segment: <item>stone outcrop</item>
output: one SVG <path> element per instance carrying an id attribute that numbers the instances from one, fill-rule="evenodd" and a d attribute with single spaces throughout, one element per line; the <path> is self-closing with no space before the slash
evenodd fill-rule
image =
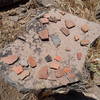
<path id="1" fill-rule="evenodd" d="M 56 0 L 36 0 L 38 4 L 46 7 L 53 6 L 54 6 L 56 2 L 54 1 Z"/>
<path id="2" fill-rule="evenodd" d="M 68 84 L 78 82 L 82 77 L 85 59 L 90 45 L 94 40 L 96 38 L 100 35 L 99 30 L 100 32 L 100 25 L 97 24 L 80 18 L 67 13 L 66 12 L 63 16 L 60 12 L 60 10 L 56 10 L 52 9 L 47 13 L 53 18 L 54 18 L 52 22 L 48 16 L 47 18 L 49 22 L 47 23 L 43 23 L 39 20 L 42 18 L 39 18 L 30 24 L 28 25 L 32 26 L 27 30 L 29 30 L 26 35 L 25 33 L 24 40 L 20 38 L 18 38 L 11 44 L 10 44 L 2 50 L 0 58 L 0 72 L 5 80 L 7 82 L 12 86 L 13 86 L 22 92 L 26 92 L 32 90 L 37 91 L 37 92 L 42 90 L 43 89 L 53 89 L 64 86 L 66 87 Z M 85 34 L 81 29 L 82 24 L 83 25 L 88 25 L 89 29 Z M 11 55 L 17 55 L 17 57 L 13 62 L 8 60 L 7 59 L 8 58 L 13 56 Z M 6 56 L 6 60 L 10 62 L 10 63 L 5 62 L 5 60 L 1 60 L 5 58 Z M 79 38 L 75 37 L 76 34 L 80 36 Z M 66 36 L 67 32 L 71 33 Z M 42 17 L 43 19 L 44 17 L 44 13 Z M 9 52 L 6 51 L 11 51 L 10 55 Z M 55 19 L 58 19 L 59 16 L 60 20 Z M 75 23 L 74 25 L 71 23 Z M 67 23 L 64 22 L 67 21 Z"/>

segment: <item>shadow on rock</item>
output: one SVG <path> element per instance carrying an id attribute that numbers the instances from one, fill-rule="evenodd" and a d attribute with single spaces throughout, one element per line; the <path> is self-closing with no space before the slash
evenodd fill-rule
<path id="1" fill-rule="evenodd" d="M 2 0 L 0 0 L 0 11 L 5 11 L 9 10 L 13 8 L 19 7 L 19 6 L 27 3 L 28 2 L 30 1 L 28 0 L 16 0 L 15 2 L 12 0 L 5 0 L 5 2 Z"/>
<path id="2" fill-rule="evenodd" d="M 70 91 L 66 94 L 55 94 L 48 97 L 43 98 L 40 100 L 97 100 L 90 97 L 88 97 L 81 93 L 77 92 L 73 90 Z"/>

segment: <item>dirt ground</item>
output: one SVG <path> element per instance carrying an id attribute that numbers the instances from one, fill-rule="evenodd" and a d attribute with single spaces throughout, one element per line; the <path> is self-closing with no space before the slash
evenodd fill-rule
<path id="1" fill-rule="evenodd" d="M 1 49 L 6 45 L 11 42 L 15 40 L 19 34 L 24 34 L 26 32 L 25 27 L 25 23 L 27 23 L 30 19 L 31 17 L 35 16 L 38 10 L 41 9 L 45 9 L 38 6 L 34 4 L 25 3 L 21 5 L 23 6 L 19 6 L 8 9 L 10 10 L 4 9 L 3 8 L 0 12 L 0 49 Z M 94 21 L 98 23 L 100 22 L 95 18 L 95 12 L 98 8 L 97 4 L 99 4 L 100 0 L 76 0 L 81 2 L 75 2 L 75 0 L 65 0 L 61 0 L 61 2 L 59 2 L 59 5 L 63 10 L 73 14 L 89 20 Z M 0 100 L 35 100 L 35 96 L 32 94 L 28 95 L 24 95 L 20 93 L 14 88 L 10 86 L 9 85 L 4 83 L 4 82 L 0 77 Z M 53 99 L 51 96 L 51 99 L 49 98 L 51 100 L 61 100 L 59 99 Z M 89 100 L 95 100 L 93 99 L 86 99 Z M 17 17 L 12 17 L 12 16 L 16 16 Z M 44 100 L 48 100 L 47 98 Z M 19 9 L 22 8 L 22 10 Z M 19 14 L 22 13 L 22 15 Z M 96 52 L 97 54 L 99 53 L 97 52 Z M 19 16 L 19 20 L 18 18 Z M 39 8 L 36 8 L 37 7 Z"/>
<path id="2" fill-rule="evenodd" d="M 0 100 L 37 100 L 33 93 L 28 94 L 30 93 L 24 94 L 23 94 L 19 92 L 13 87 L 9 86 L 11 85 L 6 84 L 2 78 L 0 78 Z"/>
<path id="3" fill-rule="evenodd" d="M 17 92 L 14 88 L 4 83 L 4 82 L 0 77 L 0 100 L 20 100 L 21 96 L 21 94 Z M 9 95 L 9 99 L 8 97 Z M 12 97 L 13 95 L 13 99 Z"/>

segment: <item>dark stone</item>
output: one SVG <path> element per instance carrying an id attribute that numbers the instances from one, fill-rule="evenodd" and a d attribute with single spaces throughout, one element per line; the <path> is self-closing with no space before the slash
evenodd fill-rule
<path id="1" fill-rule="evenodd" d="M 45 59 L 47 62 L 51 62 L 52 61 L 52 57 L 49 55 L 48 54 L 45 58 Z"/>
<path id="2" fill-rule="evenodd" d="M 51 39 L 53 43 L 56 47 L 59 47 L 61 43 L 61 41 L 58 35 L 57 34 L 53 34 L 52 36 L 51 34 Z"/>

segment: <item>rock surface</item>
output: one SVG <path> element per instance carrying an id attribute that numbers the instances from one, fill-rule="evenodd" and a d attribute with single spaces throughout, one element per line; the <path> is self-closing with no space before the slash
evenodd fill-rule
<path id="1" fill-rule="evenodd" d="M 55 4 L 55 0 L 37 0 L 38 4 L 42 5 L 43 6 L 47 7 L 51 6 Z"/>
<path id="2" fill-rule="evenodd" d="M 0 68 L 1 73 L 5 80 L 5 81 L 9 83 L 20 91 L 26 92 L 30 90 L 40 91 L 42 89 L 46 89 L 59 87 L 63 85 L 68 85 L 68 83 L 72 83 L 78 81 L 80 77 L 77 74 L 81 73 L 82 75 L 84 64 L 85 58 L 87 54 L 88 48 L 89 47 L 91 42 L 100 35 L 100 25 L 97 24 L 80 18 L 67 13 L 66 12 L 64 16 L 60 13 L 60 10 L 55 10 L 53 9 L 48 12 L 50 16 L 60 16 L 61 20 L 56 22 L 57 23 L 49 22 L 50 23 L 45 25 L 45 29 L 47 29 L 49 33 L 49 37 L 46 34 L 46 40 L 48 37 L 48 41 L 41 41 L 41 39 L 42 35 L 44 39 L 45 34 L 42 34 L 40 38 L 39 34 L 38 34 L 42 26 L 44 29 L 44 25 L 40 24 L 39 19 L 33 23 L 35 23 L 36 26 L 31 26 L 31 33 L 29 30 L 29 33 L 25 34 L 25 37 L 26 41 L 23 41 L 19 39 L 16 39 L 13 43 L 8 46 L 4 48 L 2 52 L 5 52 L 10 49 L 12 53 L 13 54 L 17 55 L 20 59 L 14 63 L 13 62 L 13 66 L 19 66 L 21 63 L 22 58 L 26 58 L 24 60 L 28 62 L 25 64 L 25 67 L 23 63 L 23 71 L 17 74 L 15 71 L 10 70 L 12 67 L 12 65 L 2 66 L 3 68 L 7 67 L 7 70 L 3 70 L 3 74 L 2 72 L 2 68 Z M 67 37 L 59 30 L 63 27 L 65 27 L 65 20 L 71 20 L 76 24 L 73 26 L 71 25 L 70 29 L 68 29 L 70 33 Z M 81 25 L 87 24 L 88 22 L 89 31 L 85 34 L 83 33 L 81 29 Z M 80 36 L 80 39 L 76 42 L 73 37 L 77 34 L 81 35 Z M 48 54 L 52 58 L 51 62 L 46 61 L 45 57 L 47 56 Z M 66 52 L 66 47 L 68 51 L 69 49 L 70 51 L 71 52 Z M 82 40 L 89 40 L 89 42 L 85 41 L 85 42 Z M 4 57 L 0 56 L 0 60 Z M 10 55 L 8 54 L 5 56 L 7 57 Z M 37 25 L 36 24 L 37 22 L 39 24 Z M 33 37 L 37 36 L 37 38 Z M 28 63 L 27 67 L 26 65 L 27 63 Z M 48 68 L 46 67 L 44 66 L 48 66 Z M 16 72 L 19 71 L 18 69 Z M 32 56 L 31 57 L 31 58 L 28 57 Z M 25 71 L 28 70 L 27 72 Z"/>

